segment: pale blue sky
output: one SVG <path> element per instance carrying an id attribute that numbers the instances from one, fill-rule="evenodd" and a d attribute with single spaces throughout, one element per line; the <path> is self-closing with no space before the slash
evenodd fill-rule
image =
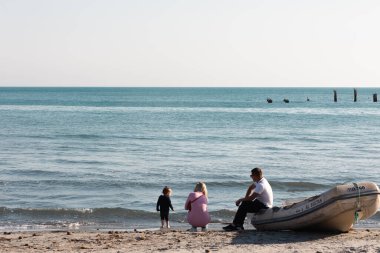
<path id="1" fill-rule="evenodd" d="M 334 86 L 367 87 L 380 86 L 380 0 L 375 0 L 228 0 L 137 0 L 133 1 L 123 0 L 0 0 L 0 86 Z"/>

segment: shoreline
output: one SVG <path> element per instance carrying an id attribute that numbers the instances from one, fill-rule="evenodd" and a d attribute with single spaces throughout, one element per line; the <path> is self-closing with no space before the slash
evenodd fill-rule
<path id="1" fill-rule="evenodd" d="M 64 226 L 60 225 L 56 226 L 52 225 L 36 224 L 13 225 L 5 226 L 0 226 L 0 235 L 4 232 L 57 232 L 61 231 L 94 232 L 101 231 L 99 232 L 110 231 L 132 232 L 136 230 L 141 231 L 160 231 L 160 224 L 157 220 L 145 223 L 110 225 L 112 224 L 102 224 L 83 225 L 79 224 L 67 225 Z M 353 230 L 364 230 L 368 229 L 373 230 L 380 230 L 379 223 L 366 223 L 363 221 L 358 222 L 360 223 L 353 224 Z M 181 230 L 185 231 L 192 227 L 187 222 L 183 222 L 171 221 L 170 225 L 172 230 Z M 222 231 L 222 227 L 223 227 L 231 223 L 228 222 L 212 222 L 208 224 L 208 231 Z M 252 225 L 247 222 L 243 226 L 248 230 L 256 230 Z M 248 220 L 250 220 L 250 214 L 248 214 Z"/>
<path id="2" fill-rule="evenodd" d="M 378 252 L 380 248 L 380 228 L 374 229 L 353 229 L 346 233 L 313 232 L 301 231 L 268 231 L 246 230 L 242 232 L 227 232 L 217 229 L 211 229 L 206 232 L 188 232 L 183 229 L 159 230 L 115 231 L 111 230 L 87 231 L 64 230 L 56 231 L 36 231 L 4 232 L 0 234 L 0 252 L 50 252 L 54 251 L 71 252 L 213 252 L 246 252 L 250 250 L 256 252 L 332 252 Z"/>
<path id="3" fill-rule="evenodd" d="M 36 224 L 32 225 L 10 226 L 0 228 L 0 234 L 10 232 L 14 233 L 31 232 L 61 232 L 65 231 L 76 232 L 99 232 L 117 231 L 124 232 L 145 231 L 163 231 L 160 228 L 161 223 L 157 222 L 153 222 L 157 224 L 151 225 L 153 224 L 148 225 L 144 224 L 145 225 L 126 225 L 128 226 L 120 225 L 119 226 L 113 225 L 108 225 L 100 226 L 99 224 L 93 225 L 64 226 L 51 227 L 47 227 Z M 185 231 L 192 227 L 187 222 L 185 223 L 172 221 L 170 224 L 171 226 L 170 230 L 178 230 Z M 218 223 L 208 223 L 208 230 L 215 231 L 222 230 L 222 227 L 230 223 L 223 222 Z M 250 229 L 254 229 L 251 225 Z"/>

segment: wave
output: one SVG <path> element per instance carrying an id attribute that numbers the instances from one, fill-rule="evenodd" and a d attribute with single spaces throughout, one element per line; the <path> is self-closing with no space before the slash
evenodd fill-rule
<path id="1" fill-rule="evenodd" d="M 158 107 L 116 106 L 73 106 L 39 105 L 0 105 L 0 110 L 7 111 L 37 111 L 60 112 L 74 112 L 78 113 L 83 112 L 113 112 L 117 113 L 140 112 L 151 112 L 155 113 L 166 112 L 184 112 L 189 113 L 196 112 L 204 112 L 208 113 L 212 112 L 223 113 L 248 113 L 283 114 L 287 115 L 291 114 L 308 115 L 329 115 L 334 116 L 338 115 L 349 116 L 380 116 L 380 111 L 376 108 L 372 107 L 350 108 L 342 107 L 344 108 L 336 108 L 332 107 L 326 108 L 320 107 L 312 108 L 298 107 L 286 108 L 280 107 L 276 108 L 258 107 L 260 108 L 250 107 L 178 107 L 162 106 Z"/>
<path id="2" fill-rule="evenodd" d="M 323 184 L 304 181 L 301 182 L 297 181 L 269 181 L 273 189 L 273 190 L 291 192 L 315 191 L 324 191 L 336 186 L 331 184 Z M 221 187 L 225 188 L 232 187 L 236 187 L 241 188 L 248 185 L 252 183 L 251 181 L 243 180 L 238 180 L 234 181 L 206 181 L 208 188 L 217 187 Z"/>
<path id="3" fill-rule="evenodd" d="M 22 223 L 26 221 L 33 223 L 42 223 L 63 222 L 61 221 L 72 222 L 79 221 L 82 223 L 89 223 L 93 222 L 98 223 L 120 223 L 142 221 L 157 220 L 158 214 L 157 212 L 152 212 L 140 210 L 121 208 L 82 208 L 76 209 L 56 208 L 58 209 L 14 208 L 0 207 L 0 223 L 13 222 L 18 221 Z M 223 222 L 231 220 L 236 212 L 231 210 L 222 209 L 215 211 L 211 211 L 210 214 L 212 217 L 212 222 Z M 185 222 L 186 210 L 178 212 L 171 212 L 170 217 L 177 222 Z"/>
<path id="4" fill-rule="evenodd" d="M 281 181 L 270 181 L 271 187 L 272 185 L 273 190 L 290 192 L 307 191 L 323 191 L 327 190 L 331 188 L 336 185 L 314 183 L 305 181 L 301 182 L 297 181 L 289 181 L 285 182 Z M 207 185 L 209 188 L 216 187 L 221 187 L 225 188 L 234 187 L 241 188 L 246 186 L 252 183 L 251 181 L 243 180 L 237 180 L 235 181 L 206 181 Z"/>
<path id="5" fill-rule="evenodd" d="M 208 188 L 218 187 L 227 188 L 235 187 L 242 188 L 246 187 L 253 182 L 245 180 L 238 180 L 224 181 L 220 180 L 222 181 L 205 181 L 205 184 L 206 182 Z"/>
<path id="6" fill-rule="evenodd" d="M 14 208 L 0 207 L 0 212 L 1 214 L 0 221 L 13 218 L 17 218 L 48 219 L 92 219 L 103 220 L 136 219 L 134 220 L 143 219 L 143 220 L 150 219 L 157 219 L 157 212 L 146 211 L 142 210 L 122 208 L 77 208 L 73 209 L 61 208 L 42 209 L 36 208 Z M 213 216 L 213 220 L 228 220 L 235 215 L 236 210 L 220 209 L 221 210 L 209 211 L 210 215 Z M 183 211 L 170 212 L 171 217 L 183 217 L 186 213 L 185 209 Z M 379 221 L 380 221 L 380 211 L 370 218 Z"/>
<path id="7" fill-rule="evenodd" d="M 79 160 L 65 159 L 59 159 L 53 160 L 59 164 L 79 164 L 96 165 L 108 165 L 115 164 L 115 163 L 108 161 L 102 162 L 104 161 L 87 160 L 83 159 Z"/>
<path id="8" fill-rule="evenodd" d="M 140 223 L 144 221 L 152 220 L 158 216 L 155 213 L 138 210 L 119 208 L 99 208 L 67 209 L 63 208 L 51 209 L 39 209 L 29 208 L 25 209 L 21 208 L 12 208 L 1 207 L 0 210 L 1 215 L 0 220 L 0 224 L 48 224 L 53 225 L 78 223 L 82 225 L 91 224 L 112 224 L 135 223 Z"/>
<path id="9" fill-rule="evenodd" d="M 74 229 L 83 228 L 95 229 L 104 228 L 120 228 L 124 229 L 140 227 L 151 228 L 159 224 L 159 216 L 158 212 L 150 212 L 139 210 L 120 208 L 68 209 L 35 209 L 31 208 L 27 209 L 17 208 L 12 209 L 4 207 L 0 207 L 0 230 L 36 230 L 40 229 L 44 230 L 68 228 Z M 236 210 L 219 209 L 221 210 L 210 211 L 211 223 L 218 224 L 231 222 L 235 214 Z M 170 212 L 170 220 L 178 225 L 183 224 L 187 224 L 186 212 Z M 369 219 L 359 222 L 356 226 L 373 226 L 378 227 L 380 223 L 380 212 Z"/>
<path id="10" fill-rule="evenodd" d="M 289 192 L 298 191 L 324 191 L 329 189 L 335 186 L 335 184 L 322 184 L 304 181 L 303 182 L 295 181 L 285 181 L 287 182 L 279 181 L 270 181 L 271 186 L 275 190 L 279 190 L 283 191 L 284 190 Z M 207 187 L 211 189 L 220 187 L 225 189 L 230 188 L 236 188 L 243 189 L 253 182 L 252 181 L 246 180 L 228 180 L 226 181 L 222 179 L 218 181 L 209 181 L 205 180 Z M 162 184 L 158 183 L 151 182 L 143 183 L 145 182 L 124 181 L 119 183 L 137 186 L 146 187 L 161 187 Z M 181 181 L 171 184 L 171 188 L 180 188 L 186 182 L 179 182 Z M 227 175 L 225 176 L 230 178 L 232 177 Z M 113 182 L 118 182 L 117 180 Z"/>
<path id="11" fill-rule="evenodd" d="M 283 190 L 289 192 L 307 191 L 326 190 L 330 189 L 333 185 L 322 184 L 302 181 L 304 182 L 294 181 L 285 182 L 279 181 L 270 181 L 271 187 L 275 190 Z"/>
<path id="12" fill-rule="evenodd" d="M 122 189 L 134 187 L 141 188 L 154 188 L 161 189 L 163 183 L 159 182 L 142 182 L 134 180 L 124 180 L 116 178 L 112 175 L 102 175 L 103 178 L 88 178 L 98 175 L 89 173 L 77 177 L 78 173 L 59 172 L 36 170 L 19 170 L 8 172 L 10 173 L 25 176 L 43 175 L 46 178 L 32 179 L 21 179 L 9 181 L 5 180 L 0 181 L 1 184 L 11 186 L 26 185 L 31 184 L 46 185 L 63 186 L 70 187 L 88 185 L 99 187 Z M 284 192 L 325 191 L 335 186 L 335 184 L 322 184 L 304 181 L 289 181 L 285 182 L 281 181 L 269 181 L 274 191 Z M 236 188 L 243 189 L 253 182 L 246 180 L 226 180 L 221 179 L 218 181 L 205 181 L 209 190 L 213 191 L 219 188 L 227 189 L 230 188 Z M 178 181 L 170 184 L 173 189 L 182 190 L 184 185 L 188 182 Z"/>
<path id="13" fill-rule="evenodd" d="M 77 139 L 103 139 L 106 137 L 102 135 L 88 134 L 67 134 L 65 135 L 56 135 L 55 138 L 60 138 Z"/>

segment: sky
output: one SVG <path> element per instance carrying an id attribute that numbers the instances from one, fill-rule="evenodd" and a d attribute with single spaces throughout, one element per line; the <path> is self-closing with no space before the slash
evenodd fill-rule
<path id="1" fill-rule="evenodd" d="M 0 86 L 150 86 L 182 87 L 189 86 L 214 87 L 374 87 L 380 87 L 380 0 L 185 0 L 0 0 Z"/>

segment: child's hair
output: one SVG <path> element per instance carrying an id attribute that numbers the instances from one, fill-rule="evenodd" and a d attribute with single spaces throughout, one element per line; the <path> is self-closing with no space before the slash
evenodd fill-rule
<path id="1" fill-rule="evenodd" d="M 165 186 L 162 191 L 163 194 L 166 195 L 171 195 L 172 191 L 172 189 L 167 186 Z"/>
<path id="2" fill-rule="evenodd" d="M 208 197 L 208 193 L 206 185 L 204 182 L 199 182 L 195 185 L 194 192 L 202 192 L 206 197 L 207 199 Z"/>

